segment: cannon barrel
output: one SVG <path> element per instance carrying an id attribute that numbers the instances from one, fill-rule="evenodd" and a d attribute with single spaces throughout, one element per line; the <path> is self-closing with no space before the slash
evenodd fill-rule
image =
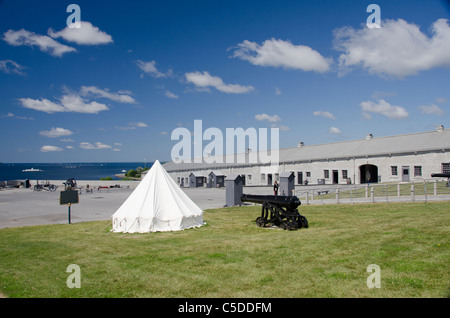
<path id="1" fill-rule="evenodd" d="M 249 202 L 262 204 L 265 203 L 270 203 L 291 209 L 295 209 L 299 206 L 301 205 L 301 201 L 295 196 L 286 196 L 264 195 L 255 195 L 243 194 L 241 197 L 241 201 L 244 202 Z"/>
<path id="2" fill-rule="evenodd" d="M 441 177 L 450 178 L 450 173 L 433 173 L 432 172 L 431 177 Z"/>

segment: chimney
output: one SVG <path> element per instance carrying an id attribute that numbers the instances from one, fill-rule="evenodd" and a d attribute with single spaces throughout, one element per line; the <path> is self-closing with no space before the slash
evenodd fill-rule
<path id="1" fill-rule="evenodd" d="M 439 125 L 438 127 L 437 125 L 436 132 L 443 132 L 444 130 L 444 126 L 443 125 Z"/>
<path id="2" fill-rule="evenodd" d="M 373 134 L 367 134 L 365 138 L 366 140 L 370 140 L 373 139 Z"/>
<path id="3" fill-rule="evenodd" d="M 304 142 L 299 142 L 297 145 L 298 148 L 302 148 L 304 146 Z"/>

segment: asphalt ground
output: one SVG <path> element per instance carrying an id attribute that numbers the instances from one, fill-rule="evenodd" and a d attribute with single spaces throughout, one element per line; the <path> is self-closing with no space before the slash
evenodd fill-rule
<path id="1" fill-rule="evenodd" d="M 65 189 L 61 181 L 49 181 L 59 186 L 55 192 L 43 191 L 34 191 L 33 188 L 6 189 L 0 190 L 0 228 L 52 224 L 68 224 L 68 205 L 60 205 L 60 192 Z M 71 223 L 91 221 L 110 220 L 112 216 L 138 185 L 138 181 L 77 181 L 81 191 L 78 204 L 72 204 L 70 209 Z M 183 188 L 184 192 L 203 210 L 225 207 L 226 193 L 225 188 Z M 322 200 L 316 195 L 315 200 L 306 200 L 305 195 L 306 191 L 317 193 L 324 186 L 298 186 L 295 190 L 303 204 L 337 204 L 335 199 Z M 244 193 L 251 194 L 273 194 L 272 187 L 244 187 Z M 338 203 L 371 203 L 371 198 L 365 199 L 341 199 Z M 427 200 L 450 200 L 450 195 L 428 196 Z M 409 202 L 411 198 L 407 197 L 389 197 L 389 202 L 404 201 Z M 416 201 L 424 201 L 423 196 L 416 196 Z M 385 198 L 375 198 L 375 202 L 383 202 Z M 331 186 L 326 186 L 331 193 L 336 190 Z M 120 188 L 109 188 L 114 185 L 120 185 Z M 92 191 L 86 192 L 87 184 Z M 340 188 L 346 187 L 340 184 Z"/>

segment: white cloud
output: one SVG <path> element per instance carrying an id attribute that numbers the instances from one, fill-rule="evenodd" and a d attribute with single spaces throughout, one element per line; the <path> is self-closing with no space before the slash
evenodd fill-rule
<path id="1" fill-rule="evenodd" d="M 86 21 L 79 21 L 80 27 L 71 27 L 73 23 L 62 30 L 58 32 L 53 31 L 50 27 L 47 34 L 53 38 L 58 38 L 62 37 L 65 41 L 74 42 L 80 45 L 97 45 L 108 44 L 113 42 L 112 36 L 102 31 L 97 27 Z"/>
<path id="2" fill-rule="evenodd" d="M 111 146 L 106 144 L 100 143 L 102 142 L 97 142 L 94 144 L 93 144 L 86 142 L 81 142 L 79 146 L 80 148 L 85 149 L 90 149 L 88 150 L 96 149 L 94 150 L 101 149 L 109 149 L 113 147 Z"/>
<path id="3" fill-rule="evenodd" d="M 290 129 L 290 127 L 289 126 L 277 125 L 273 125 L 272 128 L 278 128 L 282 131 L 289 131 Z"/>
<path id="4" fill-rule="evenodd" d="M 439 98 L 438 99 L 437 97 L 436 102 L 443 104 L 441 103 L 446 103 L 447 102 L 447 98 L 441 97 Z"/>
<path id="5" fill-rule="evenodd" d="M 254 118 L 259 121 L 267 121 L 273 123 L 271 126 L 273 128 L 277 128 L 282 131 L 289 131 L 291 128 L 288 126 L 284 126 L 277 123 L 281 122 L 281 118 L 277 115 L 276 114 L 272 116 L 269 115 L 265 113 L 260 113 L 262 114 L 256 114 Z"/>
<path id="6" fill-rule="evenodd" d="M 358 30 L 347 27 L 341 28 L 334 31 L 334 45 L 336 50 L 344 52 L 339 58 L 339 63 L 341 74 L 347 73 L 352 66 L 360 66 L 370 73 L 385 76 L 402 77 L 415 74 L 422 71 L 438 67 L 450 67 L 450 28 L 446 19 L 439 19 L 432 24 L 432 36 L 430 37 L 423 33 L 417 25 L 411 24 L 401 19 L 397 20 L 387 20 L 382 23 L 382 27 L 378 29 L 370 29 L 365 26 Z"/>
<path id="7" fill-rule="evenodd" d="M 34 118 L 30 117 L 18 116 L 10 112 L 8 114 L 0 116 L 0 118 L 13 118 L 23 120 L 34 120 Z"/>
<path id="8" fill-rule="evenodd" d="M 201 89 L 206 89 L 209 87 L 213 87 L 220 91 L 225 93 L 236 94 L 248 93 L 255 88 L 251 86 L 243 86 L 236 84 L 225 84 L 221 78 L 216 76 L 211 76 L 208 72 L 204 71 L 203 73 L 196 71 L 198 72 L 192 72 L 184 74 L 187 82 L 192 83 L 197 87 Z"/>
<path id="9" fill-rule="evenodd" d="M 105 110 L 110 110 L 107 106 L 103 104 L 95 102 L 87 102 L 81 97 L 75 94 L 69 94 L 64 96 L 60 99 L 60 103 L 55 103 L 49 100 L 44 98 L 38 99 L 24 98 L 20 98 L 19 100 L 23 107 L 49 113 L 49 114 L 57 112 L 69 112 L 86 113 L 95 114 Z"/>
<path id="10" fill-rule="evenodd" d="M 168 90 L 165 91 L 165 96 L 172 99 L 178 99 L 179 97 L 179 96 L 173 93 Z"/>
<path id="11" fill-rule="evenodd" d="M 136 65 L 144 72 L 156 78 L 164 78 L 172 75 L 172 71 L 170 69 L 167 73 L 163 73 L 159 71 L 156 67 L 156 61 L 153 60 L 149 62 L 141 61 L 143 60 L 138 60 L 137 62 L 136 60 Z"/>
<path id="12" fill-rule="evenodd" d="M 134 126 L 116 126 L 115 128 L 119 130 L 127 131 L 128 130 L 134 130 L 137 128 Z"/>
<path id="13" fill-rule="evenodd" d="M 42 146 L 40 149 L 41 152 L 50 152 L 63 151 L 63 149 L 55 146 L 45 145 L 46 146 Z"/>
<path id="14" fill-rule="evenodd" d="M 137 128 L 143 128 L 149 126 L 145 123 L 141 122 L 130 122 L 128 126 L 122 126 L 116 127 L 116 129 L 121 130 L 135 130 Z"/>
<path id="15" fill-rule="evenodd" d="M 133 122 L 129 123 L 131 126 L 140 127 L 140 128 L 147 127 L 147 124 L 142 122 Z"/>
<path id="16" fill-rule="evenodd" d="M 22 98 L 19 99 L 23 107 L 40 111 L 48 113 L 60 112 L 64 112 L 65 111 L 64 107 L 49 100 L 44 98 L 40 99 Z"/>
<path id="17" fill-rule="evenodd" d="M 13 74 L 24 75 L 26 74 L 22 71 L 26 68 L 12 60 L 8 60 L 10 59 L 6 60 L 0 60 L 0 71 L 5 73 L 8 74 Z"/>
<path id="18" fill-rule="evenodd" d="M 369 101 L 361 102 L 360 105 L 362 109 L 364 118 L 370 119 L 371 117 L 370 113 L 380 114 L 389 118 L 390 119 L 404 119 L 409 116 L 408 112 L 401 106 L 395 106 L 391 105 L 383 99 L 379 99 L 377 102 Z"/>
<path id="19" fill-rule="evenodd" d="M 35 34 L 35 33 L 23 29 L 16 31 L 10 29 L 6 33 L 5 31 L 3 39 L 9 44 L 13 46 L 23 46 L 23 45 L 32 47 L 37 46 L 43 52 L 49 53 L 51 55 L 57 57 L 61 57 L 63 54 L 71 52 L 76 52 L 75 48 L 64 45 L 56 41 L 48 36 Z"/>
<path id="20" fill-rule="evenodd" d="M 316 111 L 314 112 L 313 113 L 314 116 L 319 116 L 324 117 L 329 119 L 333 119 L 333 120 L 337 118 L 331 113 L 327 111 Z"/>
<path id="21" fill-rule="evenodd" d="M 71 112 L 95 114 L 105 110 L 109 110 L 109 108 L 105 105 L 94 101 L 89 103 L 84 101 L 80 96 L 73 94 L 65 95 L 61 98 L 61 103 L 63 107 L 65 112 Z"/>
<path id="22" fill-rule="evenodd" d="M 281 121 L 281 118 L 277 115 L 270 116 L 270 115 L 263 113 L 261 114 L 259 114 L 255 115 L 255 119 L 259 121 L 263 121 L 266 120 L 273 123 L 276 123 Z"/>
<path id="23" fill-rule="evenodd" d="M 281 95 L 282 94 L 281 90 L 277 87 L 275 89 L 275 95 Z"/>
<path id="24" fill-rule="evenodd" d="M 46 136 L 44 137 L 55 138 L 64 136 L 68 136 L 73 134 L 73 132 L 67 129 L 57 127 L 55 128 L 51 128 L 51 130 L 47 131 L 42 131 L 41 130 L 40 135 Z"/>
<path id="25" fill-rule="evenodd" d="M 307 71 L 313 71 L 323 73 L 329 70 L 332 60 L 324 57 L 318 52 L 307 46 L 301 45 L 295 45 L 290 42 L 272 38 L 272 39 L 264 41 L 262 45 L 246 40 L 238 44 L 234 52 L 233 57 L 242 59 L 247 61 L 254 65 L 263 66 L 281 67 L 285 69 L 291 69 Z"/>
<path id="26" fill-rule="evenodd" d="M 333 134 L 342 134 L 342 131 L 338 128 L 334 127 L 330 127 L 328 133 Z"/>
<path id="27" fill-rule="evenodd" d="M 427 114 L 442 115 L 444 114 L 444 111 L 438 106 L 434 104 L 428 106 L 424 105 L 419 107 L 419 108 L 423 114 Z"/>
<path id="28" fill-rule="evenodd" d="M 124 103 L 135 104 L 136 102 L 134 98 L 130 96 L 131 93 L 127 91 L 120 91 L 116 93 L 112 93 L 107 89 L 101 89 L 95 86 L 82 86 L 80 92 L 81 95 L 86 97 L 87 96 L 91 96 L 95 98 L 106 98 L 117 102 Z"/>

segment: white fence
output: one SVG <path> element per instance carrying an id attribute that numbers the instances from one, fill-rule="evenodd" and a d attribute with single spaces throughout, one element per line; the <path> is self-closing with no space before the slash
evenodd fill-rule
<path id="1" fill-rule="evenodd" d="M 447 182 L 433 180 L 424 182 L 400 183 L 369 184 L 363 185 L 332 185 L 308 187 L 309 186 L 295 188 L 295 195 L 299 197 L 303 204 L 331 204 L 348 203 L 352 204 L 356 203 L 397 202 L 424 202 L 442 200 L 450 200 L 450 188 Z"/>

